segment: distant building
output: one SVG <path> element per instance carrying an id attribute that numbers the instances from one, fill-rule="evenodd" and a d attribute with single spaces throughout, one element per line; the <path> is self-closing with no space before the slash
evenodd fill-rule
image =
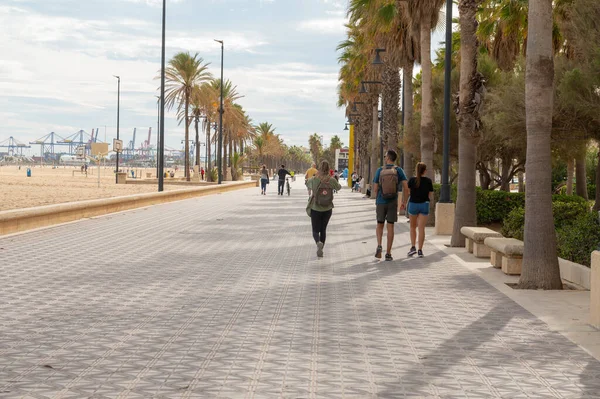
<path id="1" fill-rule="evenodd" d="M 342 171 L 349 167 L 349 148 L 345 147 L 341 149 L 337 149 L 335 155 L 335 169 L 339 171 Z"/>

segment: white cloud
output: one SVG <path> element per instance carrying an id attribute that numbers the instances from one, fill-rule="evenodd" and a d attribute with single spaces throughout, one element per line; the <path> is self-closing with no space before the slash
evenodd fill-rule
<path id="1" fill-rule="evenodd" d="M 298 25 L 297 29 L 300 31 L 313 33 L 326 34 L 341 34 L 345 33 L 345 26 L 344 26 L 347 22 L 347 18 L 337 17 L 332 18 L 315 19 L 303 21 Z"/>

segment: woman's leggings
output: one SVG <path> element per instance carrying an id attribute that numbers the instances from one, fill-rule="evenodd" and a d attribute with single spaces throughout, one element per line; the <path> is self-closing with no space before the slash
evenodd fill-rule
<path id="1" fill-rule="evenodd" d="M 262 191 L 266 191 L 267 186 L 268 182 L 268 179 L 261 179 L 261 185 Z"/>
<path id="2" fill-rule="evenodd" d="M 327 211 L 323 212 L 311 210 L 311 219 L 312 225 L 313 237 L 316 243 L 321 242 L 324 244 L 326 240 L 326 232 L 327 226 L 332 215 L 332 210 Z"/>

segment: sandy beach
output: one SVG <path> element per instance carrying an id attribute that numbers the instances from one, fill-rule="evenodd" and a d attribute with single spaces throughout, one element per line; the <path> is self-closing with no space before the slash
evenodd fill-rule
<path id="1" fill-rule="evenodd" d="M 98 187 L 98 168 L 92 166 L 88 170 L 88 175 L 82 174 L 79 167 L 62 167 L 54 169 L 50 166 L 39 167 L 41 166 L 32 167 L 32 177 L 27 177 L 27 167 L 22 166 L 20 170 L 17 165 L 0 166 L 0 211 L 33 207 L 61 203 L 129 195 L 141 193 L 157 192 L 156 185 L 116 185 L 112 167 L 100 168 L 100 187 Z M 165 190 L 175 190 L 184 188 L 179 186 L 165 184 Z M 145 172 L 142 168 L 134 170 L 145 176 Z M 151 173 L 155 177 L 154 168 L 146 170 Z M 176 177 L 183 177 L 183 172 L 179 171 Z"/>

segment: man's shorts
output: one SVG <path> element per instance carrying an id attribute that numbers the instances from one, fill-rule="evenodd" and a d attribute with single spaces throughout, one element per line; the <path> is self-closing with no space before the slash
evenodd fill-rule
<path id="1" fill-rule="evenodd" d="M 408 214 L 414 216 L 422 215 L 424 216 L 428 216 L 430 211 L 430 204 L 429 202 L 419 203 L 415 203 L 409 202 L 408 207 Z"/>
<path id="2" fill-rule="evenodd" d="M 377 204 L 376 207 L 377 223 L 382 224 L 386 221 L 391 224 L 397 222 L 398 218 L 398 201 L 394 201 L 387 204 Z"/>

